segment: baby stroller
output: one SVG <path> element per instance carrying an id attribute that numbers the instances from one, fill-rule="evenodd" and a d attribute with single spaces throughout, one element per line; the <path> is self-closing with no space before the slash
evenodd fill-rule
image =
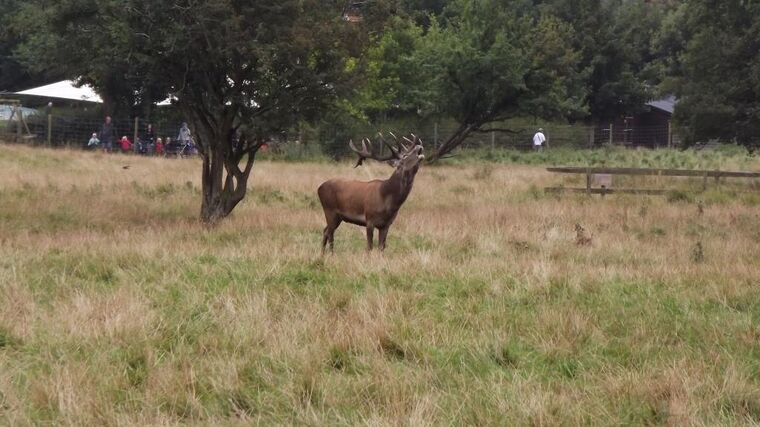
<path id="1" fill-rule="evenodd" d="M 165 148 L 165 156 L 175 156 L 179 157 L 192 156 L 197 154 L 197 150 L 194 143 L 192 135 L 187 123 L 183 121 L 177 139 L 167 144 Z"/>
<path id="2" fill-rule="evenodd" d="M 184 157 L 197 155 L 197 150 L 192 140 L 188 140 L 186 141 L 173 141 L 164 147 L 164 154 L 166 157 L 175 156 L 179 158 Z"/>

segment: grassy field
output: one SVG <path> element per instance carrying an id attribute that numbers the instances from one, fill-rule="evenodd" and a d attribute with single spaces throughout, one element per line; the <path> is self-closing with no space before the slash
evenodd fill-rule
<path id="1" fill-rule="evenodd" d="M 569 177 L 553 176 L 537 166 L 470 162 L 421 169 L 413 192 L 391 230 L 387 253 L 364 253 L 363 229 L 345 224 L 336 233 L 336 254 L 322 258 L 318 252 L 324 220 L 315 193 L 320 182 L 335 175 L 365 179 L 389 175 L 389 167 L 377 164 L 353 170 L 350 164 L 257 162 L 250 196 L 220 228 L 207 231 L 196 222 L 200 199 L 198 162 L 0 146 L 0 424 L 137 425 L 191 424 L 432 425 L 760 425 L 760 197 L 743 191 L 758 190 L 758 184 L 729 184 L 694 195 L 685 191 L 696 183 L 655 178 L 630 184 L 679 188 L 669 197 L 623 197 L 547 196 L 541 190 L 545 185 L 574 184 Z M 760 161 L 743 155 L 654 152 L 623 154 L 612 152 L 601 164 L 668 166 L 676 164 L 760 170 Z"/>

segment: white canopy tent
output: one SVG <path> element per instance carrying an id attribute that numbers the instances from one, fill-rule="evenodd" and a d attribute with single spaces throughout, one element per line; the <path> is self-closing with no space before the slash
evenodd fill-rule
<path id="1" fill-rule="evenodd" d="M 84 85 L 78 88 L 73 81 L 69 80 L 62 81 L 15 93 L 19 95 L 38 96 L 42 97 L 63 99 L 99 103 L 103 102 L 100 96 L 88 85 Z"/>
<path id="2" fill-rule="evenodd" d="M 37 96 L 42 97 L 64 99 L 97 103 L 103 103 L 102 98 L 95 92 L 91 86 L 85 84 L 78 88 L 73 80 L 65 80 L 15 93 L 17 95 Z M 171 105 L 171 97 L 157 104 L 158 106 Z"/>

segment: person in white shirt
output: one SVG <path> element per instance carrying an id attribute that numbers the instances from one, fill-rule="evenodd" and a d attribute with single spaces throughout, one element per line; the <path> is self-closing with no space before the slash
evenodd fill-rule
<path id="1" fill-rule="evenodd" d="M 546 138 L 544 134 L 543 133 L 543 129 L 539 128 L 536 134 L 534 135 L 533 140 L 533 146 L 534 150 L 538 151 L 542 151 L 545 143 L 546 142 Z"/>

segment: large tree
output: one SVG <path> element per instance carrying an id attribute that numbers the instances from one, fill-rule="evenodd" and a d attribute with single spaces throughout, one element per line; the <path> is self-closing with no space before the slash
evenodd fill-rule
<path id="1" fill-rule="evenodd" d="M 15 56 L 14 52 L 23 41 L 18 31 L 16 31 L 13 18 L 15 17 L 13 12 L 18 10 L 21 6 L 22 2 L 19 0 L 0 0 L 0 92 L 6 91 L 11 92 L 29 88 L 39 83 L 43 82 L 46 76 L 42 73 L 31 70 L 18 61 Z"/>
<path id="2" fill-rule="evenodd" d="M 245 196 L 247 183 L 257 150 L 273 134 L 291 127 L 299 120 L 310 119 L 332 100 L 344 68 L 345 53 L 339 47 L 345 31 L 352 31 L 340 19 L 340 3 L 317 0 L 272 0 L 260 1 L 208 0 L 191 2 L 184 8 L 164 7 L 172 16 L 172 27 L 167 29 L 162 19 L 154 23 L 162 27 L 154 33 L 160 41 L 145 40 L 153 51 L 152 57 L 167 52 L 172 59 L 166 67 L 154 62 L 153 75 L 160 80 L 162 73 L 169 73 L 172 92 L 177 96 L 179 107 L 194 125 L 203 157 L 203 193 L 202 218 L 210 223 L 228 215 Z M 152 1 L 145 0 L 145 10 L 156 10 Z"/>
<path id="3" fill-rule="evenodd" d="M 138 96 L 144 80 L 130 64 L 136 51 L 132 43 L 134 38 L 126 2 L 114 0 L 95 1 L 81 0 L 52 1 L 48 0 L 31 0 L 26 2 L 20 2 L 11 25 L 24 42 L 15 50 L 17 55 L 28 69 L 38 73 L 68 77 L 82 84 L 88 84 L 94 87 L 104 101 L 104 110 L 107 114 L 128 115 L 132 113 L 131 107 L 138 102 Z"/>
<path id="4" fill-rule="evenodd" d="M 666 24 L 658 41 L 660 48 L 669 53 L 662 90 L 677 94 L 679 99 L 674 118 L 685 128 L 691 142 L 714 138 L 729 141 L 733 140 L 755 148 L 760 145 L 760 2 L 733 0 L 720 1 L 708 0 L 695 0 L 683 4 Z"/>
<path id="5" fill-rule="evenodd" d="M 420 37 L 413 54 L 405 58 L 405 69 L 415 69 L 416 82 L 410 86 L 410 95 L 420 102 L 419 109 L 424 112 L 452 117 L 459 123 L 458 127 L 440 146 L 431 160 L 439 159 L 458 146 L 473 132 L 480 131 L 489 124 L 520 116 L 531 116 L 547 118 L 575 116 L 584 112 L 584 93 L 581 77 L 576 68 L 578 56 L 566 40 L 572 38 L 572 28 L 551 15 L 534 16 L 533 10 L 518 0 L 491 0 L 475 2 L 461 0 L 450 5 L 442 22 L 434 20 L 426 33 Z"/>
<path id="6" fill-rule="evenodd" d="M 585 77 L 589 115 L 592 120 L 602 122 L 637 112 L 654 96 L 653 85 L 653 74 L 650 64 L 656 58 L 651 45 L 651 40 L 657 32 L 665 10 L 669 7 L 667 2 L 652 2 L 621 0 L 545 0 L 541 8 L 555 15 L 572 26 L 574 31 L 569 41 L 572 47 L 580 53 L 578 69 Z"/>
<path id="7" fill-rule="evenodd" d="M 416 77 L 419 72 L 419 66 L 411 66 L 405 58 L 415 49 L 415 45 L 422 33 L 421 29 L 405 18 L 395 17 L 388 21 L 382 33 L 372 36 L 371 42 L 358 58 L 351 60 L 349 69 L 355 78 L 352 93 L 340 104 L 355 117 L 365 120 L 372 120 L 389 113 L 414 111 L 416 105 L 410 93 L 410 87 L 417 84 Z"/>
<path id="8" fill-rule="evenodd" d="M 340 21 L 343 2 L 318 0 L 180 0 L 169 2 L 146 0 L 38 0 L 35 5 L 42 15 L 44 25 L 23 51 L 30 63 L 41 63 L 52 54 L 69 75 L 91 83 L 103 94 L 121 92 L 110 83 L 127 85 L 129 94 L 136 97 L 146 93 L 153 99 L 171 94 L 193 129 L 203 161 L 201 218 L 210 225 L 229 215 L 244 197 L 257 150 L 271 136 L 294 125 L 297 121 L 310 118 L 333 99 L 345 69 L 343 42 L 361 40 L 358 28 Z M 71 52 L 70 56 L 60 53 L 61 48 Z"/>

